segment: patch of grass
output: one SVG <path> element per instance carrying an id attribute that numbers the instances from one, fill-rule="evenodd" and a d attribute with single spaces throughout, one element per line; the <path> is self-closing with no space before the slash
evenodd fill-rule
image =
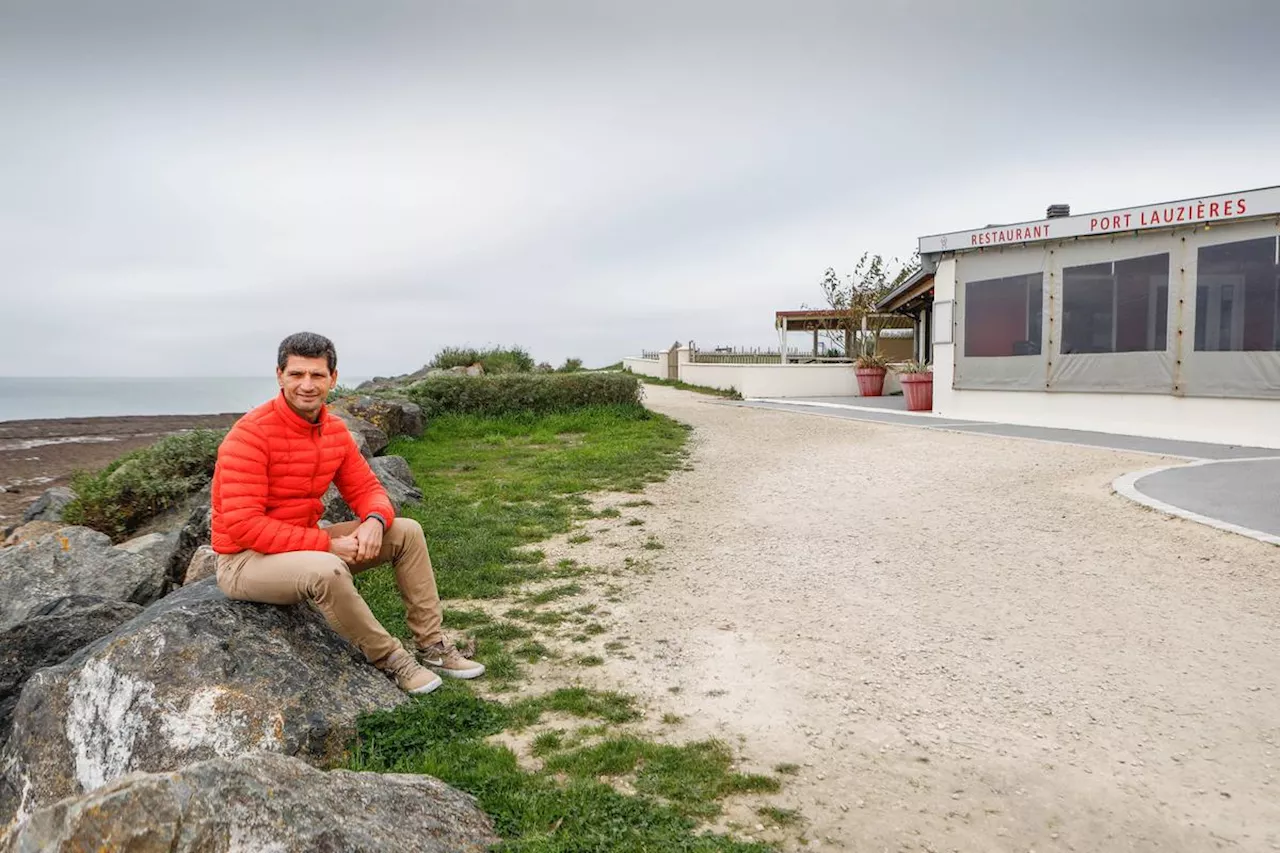
<path id="1" fill-rule="evenodd" d="M 534 739 L 531 746 L 532 755 L 536 757 L 543 757 L 560 749 L 563 744 L 563 730 L 550 730 L 539 734 Z"/>
<path id="2" fill-rule="evenodd" d="M 644 520 L 637 518 L 632 518 L 627 521 L 627 526 L 633 526 L 631 527 L 642 526 L 646 523 Z"/>
<path id="3" fill-rule="evenodd" d="M 691 384 L 680 381 L 647 376 L 642 376 L 641 381 L 645 384 L 651 384 L 671 387 L 681 390 L 705 394 L 735 400 L 743 400 L 742 395 L 735 388 L 723 389 Z"/>
<path id="4" fill-rule="evenodd" d="M 777 774 L 797 776 L 802 768 L 797 764 L 784 762 L 775 765 L 774 770 Z"/>
<path id="5" fill-rule="evenodd" d="M 569 537 L 568 542 L 571 544 L 584 544 L 592 540 L 591 536 L 585 533 L 580 533 L 573 536 Z"/>
<path id="6" fill-rule="evenodd" d="M 477 627 L 470 633 L 478 639 L 488 639 L 503 642 L 531 637 L 532 633 L 526 628 L 511 622 L 492 622 Z"/>
<path id="7" fill-rule="evenodd" d="M 628 508 L 651 507 L 655 505 L 652 501 L 645 499 L 639 499 L 626 502 L 621 505 L 623 508 Z"/>
<path id="8" fill-rule="evenodd" d="M 682 716 L 672 713 L 665 713 L 662 718 L 662 723 L 669 725 L 677 725 L 683 722 L 684 718 Z"/>
<path id="9" fill-rule="evenodd" d="M 554 657 L 554 655 L 550 649 L 541 642 L 531 640 L 522 644 L 514 649 L 512 653 L 516 658 L 530 664 L 536 663 L 542 660 Z"/>
<path id="10" fill-rule="evenodd" d="M 788 809 L 771 806 L 758 808 L 757 814 L 776 825 L 785 827 L 794 825 L 800 822 L 801 818 L 799 811 L 792 809 Z"/>
<path id="11" fill-rule="evenodd" d="M 732 754 L 723 742 L 711 740 L 680 746 L 657 744 L 628 735 L 611 738 L 597 744 L 558 754 L 548 759 L 546 769 L 580 778 L 634 774 L 636 791 L 661 797 L 683 814 L 704 818 L 711 817 L 721 812 L 718 800 L 730 794 L 748 792 L 776 792 L 780 786 L 775 778 L 732 772 Z"/>
<path id="12" fill-rule="evenodd" d="M 688 429 L 677 422 L 637 406 L 584 407 L 559 414 L 494 417 L 445 415 L 432 420 L 421 439 L 395 438 L 388 451 L 405 457 L 424 496 L 422 503 L 407 506 L 404 513 L 422 523 L 432 555 L 442 599 L 499 597 L 513 586 L 547 575 L 540 566 L 545 554 L 527 547 L 557 534 L 569 532 L 584 493 L 635 490 L 654 478 L 661 479 L 681 464 Z M 374 613 L 393 634 L 408 637 L 394 575 L 386 568 L 360 574 L 355 581 Z"/>
<path id="13" fill-rule="evenodd" d="M 537 605 L 544 604 L 563 598 L 577 595 L 583 592 L 582 586 L 575 583 L 552 587 L 526 596 L 524 600 L 531 604 Z"/>
<path id="14" fill-rule="evenodd" d="M 483 611 L 476 609 L 465 610 L 444 608 L 443 620 L 446 625 L 453 628 L 465 629 L 473 626 L 486 624 L 492 621 L 490 616 Z"/>
<path id="15" fill-rule="evenodd" d="M 581 666 L 588 667 L 600 666 L 604 664 L 604 659 L 597 655 L 590 655 L 586 656 L 581 656 L 574 659 L 574 662 Z"/>
<path id="16" fill-rule="evenodd" d="M 585 625 L 582 632 L 589 636 L 597 636 L 606 632 L 607 630 L 604 625 L 596 622 Z"/>
<path id="17" fill-rule="evenodd" d="M 665 547 L 662 543 L 652 536 L 644 542 L 642 547 L 646 550 L 660 550 Z"/>
<path id="18" fill-rule="evenodd" d="M 610 507 L 602 510 L 598 513 L 598 518 L 619 518 L 621 514 L 620 510 L 614 507 Z"/>
<path id="19" fill-rule="evenodd" d="M 608 652 L 616 652 L 624 650 L 627 645 L 624 641 L 617 640 L 605 642 L 604 649 Z"/>

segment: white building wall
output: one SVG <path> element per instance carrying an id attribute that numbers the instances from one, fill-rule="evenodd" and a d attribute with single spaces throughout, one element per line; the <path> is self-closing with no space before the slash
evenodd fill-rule
<path id="1" fill-rule="evenodd" d="M 660 378 L 666 378 L 666 365 L 664 361 L 647 359 L 636 357 L 625 357 L 623 361 L 624 369 L 630 369 L 632 373 Z"/>
<path id="2" fill-rule="evenodd" d="M 851 364 L 768 364 L 764 365 L 687 363 L 680 366 L 681 380 L 687 383 L 722 389 L 735 389 L 746 398 L 829 397 L 858 396 L 857 379 Z M 900 384 L 891 370 L 886 377 L 884 393 L 889 394 L 900 391 Z"/>

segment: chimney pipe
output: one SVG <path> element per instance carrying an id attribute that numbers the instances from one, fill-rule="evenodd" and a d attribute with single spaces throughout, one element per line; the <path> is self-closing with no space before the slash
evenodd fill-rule
<path id="1" fill-rule="evenodd" d="M 1055 218 L 1066 217 L 1070 215 L 1070 204 L 1050 204 L 1047 209 L 1047 214 L 1046 218 Z"/>

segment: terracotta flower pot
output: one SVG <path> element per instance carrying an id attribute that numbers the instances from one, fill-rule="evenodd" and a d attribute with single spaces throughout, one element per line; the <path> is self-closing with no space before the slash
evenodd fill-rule
<path id="1" fill-rule="evenodd" d="M 860 395 L 866 397 L 876 397 L 882 395 L 885 377 L 887 372 L 885 368 L 855 368 Z"/>
<path id="2" fill-rule="evenodd" d="M 932 411 L 933 373 L 903 373 L 898 377 L 903 389 L 908 411 Z"/>

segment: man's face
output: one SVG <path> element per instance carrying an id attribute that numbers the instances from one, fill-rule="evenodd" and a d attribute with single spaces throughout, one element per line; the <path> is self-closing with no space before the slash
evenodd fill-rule
<path id="1" fill-rule="evenodd" d="M 337 371 L 329 372 L 327 361 L 325 357 L 309 358 L 290 355 L 284 369 L 277 369 L 278 381 L 287 402 L 294 410 L 307 419 L 313 420 L 317 417 L 331 389 L 337 382 Z"/>

